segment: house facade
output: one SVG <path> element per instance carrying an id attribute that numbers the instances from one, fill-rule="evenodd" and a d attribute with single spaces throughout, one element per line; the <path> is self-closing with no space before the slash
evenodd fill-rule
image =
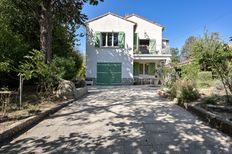
<path id="1" fill-rule="evenodd" d="M 134 14 L 122 17 L 112 13 L 108 13 L 86 22 L 86 58 L 86 77 L 94 82 L 94 84 L 104 85 L 133 84 L 137 80 L 141 82 L 148 81 L 153 84 L 159 75 L 157 70 L 164 65 L 169 63 L 171 55 L 170 55 L 168 46 L 169 40 L 162 37 L 162 33 L 165 28 L 161 25 Z"/>

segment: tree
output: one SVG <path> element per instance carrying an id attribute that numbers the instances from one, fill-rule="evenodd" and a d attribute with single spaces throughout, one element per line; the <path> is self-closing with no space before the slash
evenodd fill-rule
<path id="1" fill-rule="evenodd" d="M 194 36 L 190 36 L 185 42 L 184 46 L 182 48 L 181 53 L 181 57 L 185 60 L 190 59 L 191 55 L 192 57 L 193 47 L 195 43 L 196 43 L 198 39 Z"/>
<path id="2" fill-rule="evenodd" d="M 17 71 L 21 61 L 25 56 L 30 54 L 29 51 L 35 51 L 32 49 L 40 50 L 40 28 L 39 24 L 38 17 L 35 13 L 31 7 L 27 8 L 25 3 L 29 3 L 29 1 L 21 0 L 0 0 L 0 38 L 1 38 L 0 43 L 0 86 L 6 86 L 15 87 L 19 84 L 14 80 L 18 80 Z M 76 41 L 76 34 L 73 33 L 75 29 L 71 29 L 71 26 L 66 26 L 64 23 L 66 22 L 60 22 L 60 20 L 55 20 L 53 26 L 52 37 L 55 39 L 52 39 L 52 44 L 53 55 L 56 57 L 64 57 L 68 59 L 70 58 L 75 60 L 75 69 L 80 70 L 83 62 L 82 57 L 74 48 L 74 44 Z M 32 5 L 35 0 L 30 0 Z M 78 72 L 74 73 L 77 74 Z"/>
<path id="3" fill-rule="evenodd" d="M 19 6 L 26 12 L 32 13 L 39 23 L 40 31 L 40 50 L 44 52 L 45 56 L 45 63 L 50 63 L 52 58 L 52 35 L 54 27 L 56 23 L 62 24 L 69 28 L 71 31 L 75 31 L 76 27 L 77 26 L 84 23 L 83 22 L 87 19 L 87 16 L 81 12 L 82 9 L 84 4 L 89 2 L 92 5 L 96 5 L 98 4 L 98 0 L 45 0 L 13 0 L 15 4 Z M 99 1 L 103 1 L 104 0 L 99 0 Z"/>
<path id="4" fill-rule="evenodd" d="M 195 60 L 199 62 L 203 61 L 207 63 L 211 68 L 214 72 L 216 72 L 218 76 L 222 82 L 227 96 L 227 101 L 229 101 L 229 94 L 232 94 L 232 63 L 231 61 L 232 49 L 228 47 L 222 42 L 218 33 L 210 33 L 210 34 L 206 32 L 204 36 L 197 41 L 193 49 L 194 53 Z"/>
<path id="5" fill-rule="evenodd" d="M 170 51 L 172 56 L 171 59 L 172 63 L 176 63 L 180 62 L 179 51 L 179 49 L 177 48 L 171 48 Z"/>

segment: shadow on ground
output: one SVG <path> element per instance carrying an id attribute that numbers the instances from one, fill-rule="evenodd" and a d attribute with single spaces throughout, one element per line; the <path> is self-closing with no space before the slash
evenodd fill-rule
<path id="1" fill-rule="evenodd" d="M 121 87 L 93 88 L 88 96 L 74 103 L 57 113 L 53 115 L 7 145 L 0 150 L 1 153 L 32 153 L 36 152 L 41 153 L 98 153 L 102 154 L 107 153 L 194 153 L 198 154 L 203 153 L 232 153 L 231 138 L 205 125 L 194 116 L 183 109 L 169 102 L 158 97 L 156 88 L 152 87 L 146 87 L 136 86 L 134 87 Z"/>

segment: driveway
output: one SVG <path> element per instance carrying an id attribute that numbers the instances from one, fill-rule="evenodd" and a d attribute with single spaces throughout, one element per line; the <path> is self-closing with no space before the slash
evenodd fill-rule
<path id="1" fill-rule="evenodd" d="M 218 131 L 205 125 L 193 115 L 180 107 L 175 105 L 171 102 L 161 99 L 157 94 L 157 89 L 153 87 L 143 86 L 119 86 L 117 87 L 92 87 L 88 96 L 77 101 L 48 118 L 14 140 L 9 144 L 1 149 L 0 153 L 94 153 L 104 154 L 107 153 L 186 153 L 193 153 L 197 154 L 206 153 L 232 153 L 232 139 Z"/>

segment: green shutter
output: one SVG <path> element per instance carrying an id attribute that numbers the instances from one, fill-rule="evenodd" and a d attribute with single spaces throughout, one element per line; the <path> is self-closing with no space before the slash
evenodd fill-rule
<path id="1" fill-rule="evenodd" d="M 123 32 L 119 32 L 118 38 L 119 44 L 120 49 L 121 48 L 125 48 L 125 33 Z"/>
<path id="2" fill-rule="evenodd" d="M 151 53 L 155 53 L 156 51 L 156 40 L 154 39 L 150 39 L 149 42 L 149 50 Z"/>
<path id="3" fill-rule="evenodd" d="M 138 33 L 134 33 L 134 37 L 133 42 L 134 52 L 137 53 L 138 51 Z"/>
<path id="4" fill-rule="evenodd" d="M 155 75 L 156 70 L 156 66 L 155 63 L 149 63 L 148 68 L 148 74 L 151 75 Z"/>
<path id="5" fill-rule="evenodd" d="M 95 47 L 99 48 L 100 46 L 101 33 L 100 32 L 96 32 L 95 35 Z"/>
<path id="6" fill-rule="evenodd" d="M 133 69 L 133 74 L 135 75 L 139 75 L 139 63 L 138 62 L 134 62 Z"/>

